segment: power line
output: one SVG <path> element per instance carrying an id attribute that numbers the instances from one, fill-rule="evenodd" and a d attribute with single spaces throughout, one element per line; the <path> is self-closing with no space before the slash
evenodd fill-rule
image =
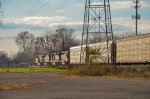
<path id="1" fill-rule="evenodd" d="M 56 13 L 54 15 L 58 13 L 69 1 L 70 0 L 66 0 L 56 11 Z"/>
<path id="2" fill-rule="evenodd" d="M 45 8 L 49 1 L 50 0 L 46 0 L 46 2 L 41 5 L 37 10 L 30 14 L 31 15 L 32 15 L 39 12 L 42 8 Z"/>
<path id="3" fill-rule="evenodd" d="M 34 9 L 38 4 L 40 0 L 37 0 L 30 11 L 27 13 L 27 17 L 29 15 L 32 15 Z"/>
<path id="4" fill-rule="evenodd" d="M 61 5 L 60 6 L 56 11 L 54 14 L 55 15 L 66 5 L 69 1 L 70 0 L 65 0 L 65 2 Z M 48 19 L 44 21 L 43 22 L 43 23 L 47 21 Z"/>
<path id="5" fill-rule="evenodd" d="M 20 7 L 21 2 L 22 4 L 22 0 L 17 0 L 17 2 L 18 3 L 14 4 L 14 8 L 17 9 L 19 8 L 17 7 Z"/>

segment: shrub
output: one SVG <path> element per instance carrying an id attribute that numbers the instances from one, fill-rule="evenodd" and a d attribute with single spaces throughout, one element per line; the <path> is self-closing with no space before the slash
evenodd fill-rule
<path id="1" fill-rule="evenodd" d="M 72 68 L 68 71 L 68 74 L 78 75 L 83 76 L 105 76 L 110 75 L 115 73 L 115 71 L 114 67 L 110 66 L 86 66 L 88 67 L 82 66 L 76 66 Z"/>

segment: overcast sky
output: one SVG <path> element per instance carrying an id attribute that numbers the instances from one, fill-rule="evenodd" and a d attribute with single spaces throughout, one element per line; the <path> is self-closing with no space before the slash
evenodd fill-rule
<path id="1" fill-rule="evenodd" d="M 84 10 L 84 6 L 85 0 L 0 0 L 2 5 L 1 9 L 4 13 L 3 20 L 3 25 L 0 29 L 0 51 L 5 50 L 9 52 L 15 52 L 17 51 L 17 47 L 15 44 L 14 37 L 15 39 L 16 35 L 22 31 L 28 31 L 32 33 L 36 36 L 41 36 L 45 34 L 45 31 L 49 30 L 53 30 L 59 25 L 67 25 L 75 29 L 75 35 L 80 38 L 82 31 L 82 27 Z M 135 30 L 135 21 L 132 20 L 132 14 L 135 14 L 135 10 L 130 7 L 133 5 L 133 0 L 110 0 L 113 26 L 113 30 L 115 34 L 127 33 L 134 32 Z M 139 10 L 139 14 L 141 15 L 141 19 L 139 22 L 139 32 L 142 34 L 146 33 L 150 33 L 150 0 L 141 0 L 141 7 Z"/>

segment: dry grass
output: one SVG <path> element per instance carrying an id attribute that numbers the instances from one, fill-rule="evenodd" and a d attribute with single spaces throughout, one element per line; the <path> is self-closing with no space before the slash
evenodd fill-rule
<path id="1" fill-rule="evenodd" d="M 111 76 L 116 77 L 131 78 L 150 78 L 150 69 L 138 70 L 136 68 L 130 67 L 118 67 L 120 68 L 116 67 L 116 68 L 112 66 L 95 66 L 87 67 L 81 66 L 77 66 L 72 68 L 66 73 L 69 75 L 84 76 Z"/>
<path id="2" fill-rule="evenodd" d="M 24 83 L 22 84 L 8 83 L 0 83 L 0 90 L 24 90 L 32 88 L 32 84 L 28 84 Z"/>

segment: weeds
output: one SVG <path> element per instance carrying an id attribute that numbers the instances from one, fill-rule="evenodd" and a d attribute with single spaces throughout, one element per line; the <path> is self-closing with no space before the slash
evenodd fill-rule
<path id="1" fill-rule="evenodd" d="M 87 66 L 89 67 L 81 66 L 75 66 L 77 67 L 73 67 L 66 73 L 69 75 L 85 76 L 113 76 L 117 77 L 132 78 L 138 77 L 143 78 L 150 78 L 150 70 L 148 69 L 137 70 L 136 68 L 130 67 L 121 67 L 105 66 Z"/>

